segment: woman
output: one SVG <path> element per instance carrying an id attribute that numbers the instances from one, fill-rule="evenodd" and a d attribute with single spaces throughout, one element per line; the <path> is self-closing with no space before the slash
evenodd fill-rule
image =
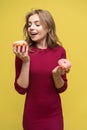
<path id="1" fill-rule="evenodd" d="M 15 84 L 15 89 L 21 94 L 26 94 L 25 104 L 23 118 L 23 126 L 24 130 L 63 130 L 64 128 L 63 117 L 62 110 L 61 101 L 59 93 L 63 92 L 66 90 L 67 86 L 67 81 L 66 74 L 67 70 L 58 66 L 58 60 L 62 58 L 66 58 L 66 52 L 64 48 L 60 45 L 60 42 L 56 34 L 55 22 L 54 21 L 51 15 L 48 11 L 40 9 L 36 9 L 38 10 L 34 10 L 27 14 L 26 18 L 26 22 L 23 29 L 25 37 L 25 41 L 18 41 L 14 42 L 14 44 L 13 49 L 16 56 L 15 65 L 16 69 Z"/>

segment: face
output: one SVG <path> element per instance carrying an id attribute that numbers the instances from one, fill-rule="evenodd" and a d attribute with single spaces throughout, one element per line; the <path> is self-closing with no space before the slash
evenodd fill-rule
<path id="1" fill-rule="evenodd" d="M 37 43 L 46 43 L 46 37 L 48 30 L 45 26 L 44 27 L 40 21 L 40 19 L 38 15 L 37 14 L 33 14 L 35 15 L 30 16 L 28 20 L 28 32 L 31 39 L 33 41 Z"/>

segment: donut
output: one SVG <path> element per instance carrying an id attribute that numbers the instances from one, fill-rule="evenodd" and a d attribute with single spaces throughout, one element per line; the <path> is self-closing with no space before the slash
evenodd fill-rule
<path id="1" fill-rule="evenodd" d="M 59 59 L 58 63 L 61 68 L 66 69 L 70 69 L 71 68 L 71 64 L 69 60 L 62 58 L 63 59 Z"/>
<path id="2" fill-rule="evenodd" d="M 25 52 L 28 45 L 26 41 L 22 40 L 18 40 L 20 41 L 16 41 L 13 43 L 13 47 L 17 49 L 15 50 L 19 50 L 19 47 L 22 52 Z"/>
<path id="3" fill-rule="evenodd" d="M 20 41 L 15 41 L 13 44 L 13 46 L 25 46 L 23 45 L 27 46 L 27 42 L 23 40 L 18 40 Z"/>

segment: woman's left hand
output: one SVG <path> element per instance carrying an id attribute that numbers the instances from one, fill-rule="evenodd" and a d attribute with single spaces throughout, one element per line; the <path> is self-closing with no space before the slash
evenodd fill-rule
<path id="1" fill-rule="evenodd" d="M 55 67 L 52 71 L 52 73 L 61 75 L 65 75 L 64 74 L 69 72 L 70 70 L 71 69 L 66 69 L 59 66 Z"/>

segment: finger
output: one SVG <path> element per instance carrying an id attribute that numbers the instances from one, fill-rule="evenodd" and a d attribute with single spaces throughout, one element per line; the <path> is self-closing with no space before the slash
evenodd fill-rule
<path id="1" fill-rule="evenodd" d="M 70 69 L 66 69 L 66 73 L 69 73 Z"/>
<path id="2" fill-rule="evenodd" d="M 18 50 L 16 50 L 18 54 L 19 53 L 21 52 L 21 46 L 19 44 L 16 49 Z"/>
<path id="3" fill-rule="evenodd" d="M 21 55 L 21 46 L 16 44 L 14 45 L 13 46 L 13 50 L 14 54 L 18 56 L 20 59 Z"/>
<path id="4" fill-rule="evenodd" d="M 21 52 L 24 53 L 28 52 L 28 45 L 25 45 L 25 44 L 21 46 Z"/>
<path id="5" fill-rule="evenodd" d="M 66 71 L 65 69 L 60 66 L 58 66 L 58 73 L 59 71 L 60 75 L 64 75 Z"/>
<path id="6" fill-rule="evenodd" d="M 29 49 L 28 44 L 25 49 L 25 55 L 28 55 L 28 51 Z"/>
<path id="7" fill-rule="evenodd" d="M 28 44 L 26 47 L 26 51 L 28 52 L 29 48 Z"/>
<path id="8" fill-rule="evenodd" d="M 22 47 L 22 50 L 21 50 L 23 54 L 25 51 L 25 45 L 24 45 L 20 47 Z"/>

